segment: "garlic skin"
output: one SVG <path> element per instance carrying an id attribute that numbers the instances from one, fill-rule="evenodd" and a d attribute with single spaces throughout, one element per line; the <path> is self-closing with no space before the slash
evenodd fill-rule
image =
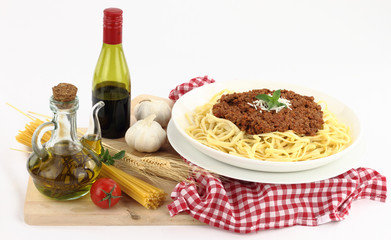
<path id="1" fill-rule="evenodd" d="M 128 146 L 129 146 L 140 152 L 145 152 L 150 153 L 155 152 L 160 149 L 163 144 L 165 143 L 166 139 L 166 133 L 159 123 L 154 120 L 156 116 L 154 113 L 142 120 L 138 121 L 128 129 L 125 135 L 125 140 Z"/>
<path id="2" fill-rule="evenodd" d="M 167 126 L 169 121 L 171 117 L 171 109 L 168 103 L 164 101 L 160 100 L 144 100 L 137 104 L 135 108 L 134 113 L 136 120 L 141 120 L 151 115 L 151 114 L 155 114 L 156 116 L 155 121 L 157 122 L 164 128 Z"/>

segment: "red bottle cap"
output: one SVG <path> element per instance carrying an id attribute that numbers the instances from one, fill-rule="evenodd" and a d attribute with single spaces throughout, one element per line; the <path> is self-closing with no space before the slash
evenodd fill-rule
<path id="1" fill-rule="evenodd" d="M 103 42 L 107 44 L 118 44 L 122 43 L 122 25 L 123 19 L 122 15 L 123 11 L 121 9 L 117 8 L 108 8 L 104 10 L 104 23 L 103 38 Z"/>

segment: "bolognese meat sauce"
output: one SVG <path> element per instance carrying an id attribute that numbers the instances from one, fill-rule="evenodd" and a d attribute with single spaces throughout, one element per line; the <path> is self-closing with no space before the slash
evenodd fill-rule
<path id="1" fill-rule="evenodd" d="M 292 91 L 286 90 L 281 90 L 281 97 L 290 101 L 291 105 L 287 108 L 282 109 L 278 112 L 274 111 L 266 111 L 258 109 L 250 105 L 256 100 L 256 96 L 260 94 L 273 94 L 274 91 L 267 89 L 257 89 L 246 92 L 227 94 L 223 95 L 218 102 L 214 105 L 212 109 L 214 116 L 226 119 L 231 121 L 243 131 L 252 135 L 278 131 L 283 132 L 291 130 L 299 134 L 310 136 L 315 135 L 318 130 L 323 128 L 323 113 L 321 110 L 321 106 L 314 102 L 314 97 L 307 96 L 303 96 Z"/>

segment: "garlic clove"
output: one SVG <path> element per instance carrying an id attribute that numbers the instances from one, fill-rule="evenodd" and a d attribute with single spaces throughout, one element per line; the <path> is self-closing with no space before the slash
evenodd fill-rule
<path id="1" fill-rule="evenodd" d="M 156 121 L 154 121 L 156 117 L 156 115 L 154 114 L 150 114 L 150 115 L 144 118 L 143 121 L 141 121 L 143 125 L 151 126 Z"/>

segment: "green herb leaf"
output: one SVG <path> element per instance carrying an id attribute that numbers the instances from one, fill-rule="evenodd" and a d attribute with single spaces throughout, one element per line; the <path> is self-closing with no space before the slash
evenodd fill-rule
<path id="1" fill-rule="evenodd" d="M 122 159 L 125 155 L 125 151 L 123 150 L 115 154 L 112 158 L 117 160 Z"/>
<path id="2" fill-rule="evenodd" d="M 98 156 L 102 156 L 104 151 L 105 151 L 105 149 L 101 144 L 101 148 L 100 155 Z"/>
<path id="3" fill-rule="evenodd" d="M 105 152 L 105 150 L 103 146 L 101 146 L 101 152 L 99 156 L 102 157 L 103 157 L 103 156 Z"/>
<path id="4" fill-rule="evenodd" d="M 106 149 L 104 155 L 103 154 L 103 159 L 109 160 L 111 156 L 110 155 L 109 151 Z"/>
<path id="5" fill-rule="evenodd" d="M 112 156 L 110 154 L 108 150 L 109 149 L 104 149 L 102 145 L 101 155 L 100 153 L 100 158 L 101 162 L 105 163 L 107 165 L 113 165 L 115 162 L 115 160 L 119 160 L 123 158 L 124 157 L 126 152 L 123 150 L 117 153 Z"/>
<path id="6" fill-rule="evenodd" d="M 286 104 L 278 102 L 279 99 L 281 95 L 281 91 L 279 90 L 275 90 L 277 91 L 274 91 L 272 96 L 270 96 L 266 94 L 260 94 L 256 96 L 257 99 L 265 101 L 267 105 L 267 109 L 270 110 L 274 108 L 274 107 L 278 107 L 283 106 L 287 107 Z"/>
<path id="7" fill-rule="evenodd" d="M 260 100 L 262 100 L 268 103 L 268 102 L 272 101 L 272 97 L 268 96 L 270 95 L 264 94 L 259 94 L 261 95 L 257 95 L 256 98 Z"/>
<path id="8" fill-rule="evenodd" d="M 273 100 L 277 101 L 280 97 L 281 93 L 280 90 L 276 90 L 275 92 L 274 90 L 273 97 L 272 95 Z"/>
<path id="9" fill-rule="evenodd" d="M 108 154 L 107 164 L 109 165 L 113 165 L 115 161 L 110 154 L 109 156 Z"/>

